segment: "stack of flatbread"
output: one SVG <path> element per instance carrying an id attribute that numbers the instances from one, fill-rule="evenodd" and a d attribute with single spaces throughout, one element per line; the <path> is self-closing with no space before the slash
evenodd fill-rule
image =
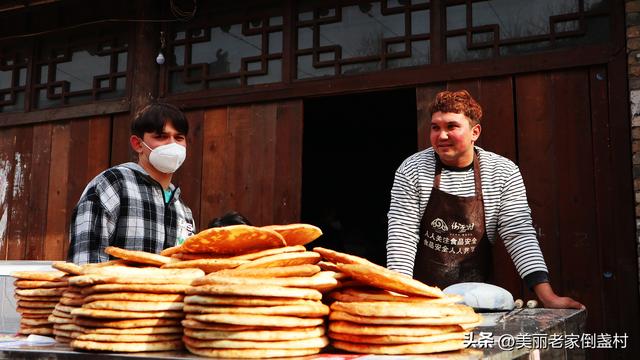
<path id="1" fill-rule="evenodd" d="M 344 286 L 328 295 L 333 299 L 329 321 L 329 335 L 335 348 L 360 353 L 399 355 L 404 354 L 422 354 L 452 351 L 465 348 L 464 339 L 466 333 L 481 322 L 481 318 L 471 307 L 455 303 L 462 300 L 461 296 L 444 294 L 440 289 L 426 285 L 409 277 L 387 269 L 359 257 L 321 248 L 314 248 L 326 261 L 353 280 L 349 286 Z"/>
<path id="2" fill-rule="evenodd" d="M 62 323 L 57 329 L 59 337 L 64 336 L 70 339 L 70 346 L 75 349 L 122 352 L 159 351 L 179 349 L 183 347 L 180 321 L 183 317 L 184 293 L 194 279 L 204 276 L 204 271 L 197 269 L 161 269 L 157 266 L 175 261 L 174 259 L 138 251 L 132 251 L 108 247 L 107 252 L 122 259 L 105 264 L 80 266 L 75 276 L 69 277 L 69 283 L 76 292 L 66 297 L 80 300 L 66 306 L 65 310 L 69 310 L 70 321 Z M 124 265 L 123 261 L 130 265 L 144 266 L 138 267 Z"/>
<path id="3" fill-rule="evenodd" d="M 16 278 L 14 283 L 15 289 L 15 296 L 17 300 L 17 311 L 20 315 L 20 327 L 18 333 L 26 335 L 30 334 L 47 335 L 52 335 L 54 331 L 53 324 L 48 317 L 54 312 L 60 298 L 68 286 L 68 282 L 64 272 L 54 271 L 17 271 L 10 275 Z"/>

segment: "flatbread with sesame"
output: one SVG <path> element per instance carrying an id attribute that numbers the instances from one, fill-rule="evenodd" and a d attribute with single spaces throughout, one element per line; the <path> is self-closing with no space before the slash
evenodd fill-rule
<path id="1" fill-rule="evenodd" d="M 98 285 L 89 286 L 82 289 L 82 294 L 86 296 L 96 293 L 115 292 L 136 292 L 147 293 L 170 294 L 179 294 L 184 292 L 192 286 L 184 284 L 96 284 Z"/>
<path id="2" fill-rule="evenodd" d="M 184 294 L 155 294 L 132 292 L 115 292 L 111 293 L 97 293 L 88 296 L 83 300 L 88 303 L 99 300 L 117 300 L 130 301 L 153 302 L 182 302 L 184 298 Z"/>
<path id="3" fill-rule="evenodd" d="M 191 252 L 200 253 L 207 252 L 221 254 L 243 254 L 272 248 L 283 247 L 287 245 L 282 236 L 274 231 L 246 225 L 233 225 L 222 227 L 210 228 L 188 238 L 185 241 L 181 246 L 183 252 Z"/>
<path id="4" fill-rule="evenodd" d="M 331 263 L 336 264 L 358 264 L 380 266 L 375 264 L 364 258 L 353 255 L 340 252 L 333 250 L 320 247 L 315 247 L 312 251 L 319 253 L 322 257 L 324 259 Z M 332 271 L 336 271 L 335 269 Z"/>
<path id="5" fill-rule="evenodd" d="M 113 300 L 97 300 L 90 302 L 85 302 L 82 307 L 84 309 L 97 309 L 110 310 L 133 311 L 137 312 L 142 311 L 181 311 L 185 303 L 181 302 L 168 302 L 146 301 L 135 301 Z"/>
<path id="6" fill-rule="evenodd" d="M 329 307 L 318 301 L 316 302 L 310 302 L 306 304 L 294 305 L 267 306 L 263 307 L 232 307 L 214 306 L 192 305 L 187 304 L 184 308 L 184 313 L 229 314 L 244 314 L 267 315 L 286 315 L 304 317 L 319 317 L 328 315 L 329 311 Z"/>
<path id="7" fill-rule="evenodd" d="M 28 301 L 24 301 L 20 300 L 18 301 L 17 302 L 17 306 L 25 308 L 42 308 L 40 309 L 49 308 L 54 308 L 58 302 L 53 301 L 53 302 Z"/>
<path id="8" fill-rule="evenodd" d="M 161 266 L 164 269 L 193 268 L 197 268 L 203 271 L 208 274 L 209 273 L 216 272 L 220 270 L 237 268 L 235 267 L 250 262 L 247 260 L 221 259 L 199 259 L 193 260 L 179 261 Z"/>
<path id="9" fill-rule="evenodd" d="M 394 317 L 368 316 L 355 315 L 345 312 L 332 310 L 329 315 L 329 319 L 332 321 L 336 321 L 340 320 L 363 324 L 394 325 L 458 325 L 466 323 L 475 323 L 481 318 L 480 315 L 473 313 L 468 313 L 461 315 L 451 316 L 436 318 L 416 318 Z"/>
<path id="10" fill-rule="evenodd" d="M 354 315 L 369 316 L 392 317 L 419 318 L 441 318 L 449 316 L 456 316 L 474 313 L 473 308 L 460 304 L 451 304 L 447 305 L 419 303 L 387 302 L 380 301 L 368 302 L 346 302 L 336 301 L 331 304 L 331 310 L 347 312 Z"/>
<path id="11" fill-rule="evenodd" d="M 66 273 L 59 271 L 15 271 L 9 275 L 15 278 L 27 280 L 48 281 L 61 281 L 66 275 Z"/>
<path id="12" fill-rule="evenodd" d="M 158 266 L 169 264 L 180 260 L 169 257 L 142 251 L 122 249 L 122 248 L 112 246 L 108 246 L 104 251 L 108 254 L 117 258 L 125 260 L 142 264 L 148 264 Z"/>
<path id="13" fill-rule="evenodd" d="M 446 296 L 438 287 L 432 287 L 410 277 L 385 268 L 377 265 L 353 264 L 337 264 L 340 271 L 348 275 L 355 280 L 377 288 L 388 290 L 407 295 L 414 295 L 441 298 Z"/>
<path id="14" fill-rule="evenodd" d="M 64 287 L 68 286 L 68 282 L 66 280 L 62 281 L 49 281 L 27 280 L 16 280 L 13 285 L 17 288 L 25 289 L 42 288 L 51 288 Z"/>
<path id="15" fill-rule="evenodd" d="M 264 330 L 264 328 L 257 326 L 250 326 L 236 325 L 215 323 L 211 323 L 203 322 L 192 319 L 186 319 L 181 322 L 184 328 L 219 331 L 232 332 L 247 331 L 260 330 Z M 287 329 L 285 328 L 277 328 L 273 327 L 268 330 Z"/>
<path id="16" fill-rule="evenodd" d="M 27 296 L 61 296 L 66 289 L 63 287 L 56 288 L 49 288 L 27 289 L 15 289 L 15 293 L 18 295 Z"/>
<path id="17" fill-rule="evenodd" d="M 370 336 L 383 336 L 387 335 L 406 336 L 428 336 L 454 332 L 458 332 L 462 330 L 461 326 L 455 325 L 423 326 L 419 325 L 381 325 L 361 324 L 345 321 L 331 321 L 329 324 L 329 330 L 335 333 Z"/>
<path id="18" fill-rule="evenodd" d="M 441 298 L 437 298 L 424 296 L 410 296 L 394 293 L 389 291 L 372 288 L 364 288 L 345 288 L 341 290 L 333 292 L 330 295 L 333 299 L 345 302 L 378 301 L 407 302 L 411 302 L 437 304 L 448 304 L 460 302 L 463 300 L 462 296 L 454 294 L 445 294 L 445 296 Z"/>
<path id="19" fill-rule="evenodd" d="M 366 344 L 397 344 L 420 343 L 431 343 L 457 339 L 462 340 L 464 339 L 466 332 L 460 331 L 454 332 L 422 336 L 383 335 L 358 335 L 330 332 L 328 336 L 335 340 Z"/>
<path id="20" fill-rule="evenodd" d="M 260 297 L 240 296 L 223 295 L 219 296 L 211 295 L 189 295 L 191 296 L 186 296 L 184 300 L 185 304 L 210 305 L 214 305 L 218 306 L 222 305 L 243 306 L 267 306 L 290 305 L 296 305 L 312 303 L 316 301 L 297 298 L 277 297 L 268 297 L 264 296 Z"/>
<path id="21" fill-rule="evenodd" d="M 182 311 L 131 311 L 109 310 L 98 309 L 78 308 L 71 312 L 71 316 L 81 316 L 94 318 L 115 319 L 125 319 L 162 318 L 182 318 L 183 314 Z"/>
<path id="22" fill-rule="evenodd" d="M 357 353 L 372 354 L 400 355 L 417 354 L 425 354 L 442 352 L 458 350 L 466 348 L 464 340 L 457 339 L 455 340 L 451 340 L 429 343 L 415 343 L 395 345 L 386 345 L 362 344 L 337 340 L 332 342 L 332 346 L 338 349 Z"/>
<path id="23" fill-rule="evenodd" d="M 86 317 L 75 317 L 74 323 L 80 326 L 99 328 L 108 328 L 125 329 L 147 327 L 155 327 L 176 326 L 180 326 L 180 319 L 176 318 L 159 318 L 137 319 L 116 320 L 104 319 L 98 319 Z"/>
<path id="24" fill-rule="evenodd" d="M 270 341 L 299 340 L 319 337 L 325 335 L 325 330 L 324 326 L 315 326 L 317 327 L 295 328 L 272 328 L 266 330 L 230 331 L 194 329 L 185 327 L 184 334 L 192 339 L 211 340 L 221 339 L 230 340 L 238 340 L 261 341 L 265 342 Z"/>
<path id="25" fill-rule="evenodd" d="M 80 331 L 89 334 L 112 334 L 123 335 L 127 334 L 138 335 L 163 334 L 178 334 L 182 335 L 183 329 L 181 326 L 160 326 L 158 327 L 152 327 L 130 328 L 126 329 L 110 328 L 83 328 L 85 329 Z"/>
<path id="26" fill-rule="evenodd" d="M 263 226 L 262 228 L 276 231 L 277 232 L 282 235 L 287 245 L 291 246 L 296 245 L 304 245 L 310 243 L 322 235 L 321 229 L 315 226 L 308 224 L 296 223 L 298 224 L 276 225 Z"/>
<path id="27" fill-rule="evenodd" d="M 302 265 L 264 268 L 242 269 L 229 269 L 217 271 L 215 275 L 222 276 L 250 277 L 255 278 L 269 278 L 292 277 L 307 277 L 312 276 L 320 272 L 321 270 L 320 266 L 309 264 L 304 264 Z"/>
<path id="28" fill-rule="evenodd" d="M 268 256 L 257 259 L 245 264 L 239 265 L 236 269 L 263 268 L 278 267 L 293 266 L 307 264 L 316 264 L 320 259 L 320 254 L 313 252 L 294 252 L 292 253 L 286 253 Z"/>
<path id="29" fill-rule="evenodd" d="M 69 262 L 58 261 L 54 262 L 53 262 L 51 266 L 56 269 L 69 274 L 76 275 L 81 275 L 82 273 L 82 267 L 74 263 Z"/>
<path id="30" fill-rule="evenodd" d="M 24 325 L 35 326 L 51 324 L 48 320 L 47 318 L 21 318 L 20 320 L 20 324 Z"/>
<path id="31" fill-rule="evenodd" d="M 151 342 L 177 340 L 182 338 L 182 333 L 166 334 L 113 334 L 91 333 L 74 332 L 71 337 L 80 340 L 107 342 Z"/>
<path id="32" fill-rule="evenodd" d="M 243 285 L 247 286 L 262 285 L 266 285 L 301 288 L 314 289 L 322 289 L 328 287 L 337 285 L 337 281 L 335 278 L 317 274 L 310 277 L 292 277 L 270 278 L 230 277 L 232 276 L 219 276 L 215 272 L 204 277 L 194 280 L 193 285 L 217 284 L 232 285 Z"/>

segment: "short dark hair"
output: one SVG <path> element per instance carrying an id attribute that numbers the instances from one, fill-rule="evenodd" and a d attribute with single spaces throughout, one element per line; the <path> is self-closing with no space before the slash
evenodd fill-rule
<path id="1" fill-rule="evenodd" d="M 144 133 L 162 133 L 167 122 L 170 122 L 175 129 L 186 136 L 189 130 L 189 125 L 184 113 L 175 106 L 164 102 L 154 102 L 147 105 L 137 113 L 131 125 L 131 134 L 143 138 Z"/>
<path id="2" fill-rule="evenodd" d="M 209 228 L 226 226 L 233 225 L 239 225 L 243 224 L 248 225 L 252 225 L 250 221 L 246 217 L 241 214 L 237 212 L 233 211 L 234 212 L 229 212 L 219 217 L 215 218 L 211 220 L 208 226 Z"/>
<path id="3" fill-rule="evenodd" d="M 436 112 L 451 113 L 456 113 L 464 115 L 471 120 L 472 125 L 479 124 L 482 117 L 482 108 L 474 98 L 465 90 L 458 91 L 443 91 L 437 94 L 429 109 L 430 111 L 430 115 L 432 115 Z"/>

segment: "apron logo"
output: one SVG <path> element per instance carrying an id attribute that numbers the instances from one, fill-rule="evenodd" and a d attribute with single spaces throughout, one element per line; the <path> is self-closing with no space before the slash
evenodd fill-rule
<path id="1" fill-rule="evenodd" d="M 435 218 L 430 224 L 436 231 L 441 232 L 446 232 L 449 230 L 447 225 L 446 225 L 445 221 L 439 218 Z"/>

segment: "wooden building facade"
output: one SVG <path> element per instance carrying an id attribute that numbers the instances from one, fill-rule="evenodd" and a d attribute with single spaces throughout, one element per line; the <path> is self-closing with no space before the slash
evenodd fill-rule
<path id="1" fill-rule="evenodd" d="M 130 160 L 129 123 L 135 111 L 154 97 L 179 105 L 191 121 L 187 160 L 175 178 L 200 227 L 227 210 L 239 210 L 258 225 L 306 221 L 322 226 L 327 236 L 323 244 L 383 262 L 389 194 L 395 168 L 412 152 L 428 147 L 428 103 L 442 89 L 468 89 L 485 108 L 480 146 L 512 159 L 522 169 L 535 224 L 555 289 L 587 304 L 591 332 L 638 332 L 638 268 L 636 250 L 623 0 L 512 1 L 508 0 L 394 0 L 124 1 L 32 0 L 0 2 L 0 252 L 2 259 L 64 259 L 68 245 L 69 216 L 87 182 L 106 167 Z M 496 246 L 497 282 L 520 297 L 530 298 L 502 246 Z M 165 63 L 155 63 L 160 52 Z"/>

